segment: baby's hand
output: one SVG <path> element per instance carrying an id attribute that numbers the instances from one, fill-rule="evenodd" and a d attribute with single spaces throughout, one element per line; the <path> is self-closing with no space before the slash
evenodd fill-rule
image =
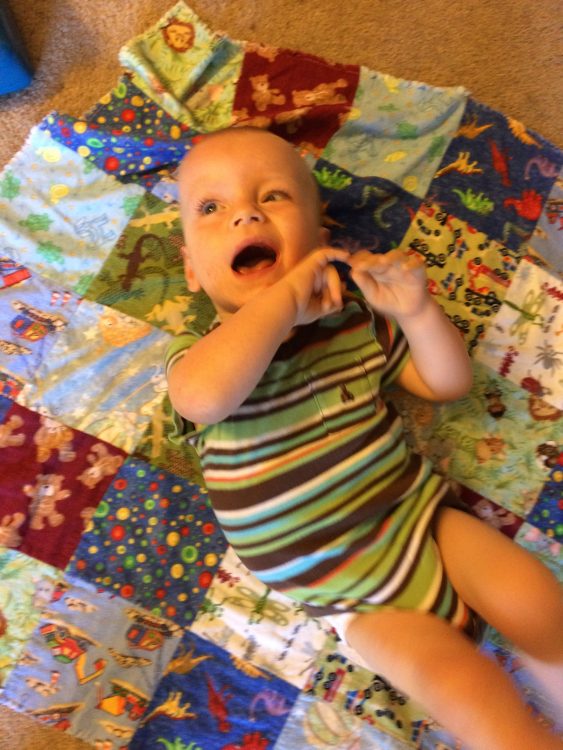
<path id="1" fill-rule="evenodd" d="M 349 252 L 335 248 L 325 247 L 314 251 L 305 257 L 298 265 L 291 269 L 279 283 L 288 285 L 294 301 L 296 312 L 295 325 L 305 325 L 341 309 L 342 305 L 342 288 L 338 273 L 331 261 L 349 262 Z"/>
<path id="2" fill-rule="evenodd" d="M 350 276 L 358 286 L 369 304 L 380 313 L 399 319 L 414 316 L 420 313 L 430 299 L 426 287 L 426 273 L 423 259 L 417 255 L 408 255 L 398 248 L 385 254 L 376 254 L 366 251 L 357 252 L 348 261 L 351 269 Z"/>

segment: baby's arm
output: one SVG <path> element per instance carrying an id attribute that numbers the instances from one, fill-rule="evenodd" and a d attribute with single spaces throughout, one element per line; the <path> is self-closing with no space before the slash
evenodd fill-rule
<path id="1" fill-rule="evenodd" d="M 329 262 L 334 260 L 347 261 L 347 252 L 330 248 L 314 251 L 272 286 L 250 298 L 238 311 L 228 317 L 215 329 L 191 347 L 172 368 L 168 377 L 169 394 L 174 408 L 189 421 L 201 424 L 213 424 L 224 419 L 235 411 L 253 391 L 282 342 L 287 338 L 294 326 L 307 324 L 340 308 L 342 304 L 340 282 L 336 270 Z"/>
<path id="2" fill-rule="evenodd" d="M 377 255 L 364 251 L 354 254 L 350 260 L 351 276 L 361 290 L 368 303 L 381 314 L 395 318 L 407 339 L 412 356 L 399 377 L 399 383 L 409 391 L 428 400 L 442 401 L 456 399 L 466 394 L 472 383 L 471 364 L 461 335 L 427 291 L 424 263 L 418 256 L 409 256 L 399 250 L 394 250 L 384 255 Z"/>

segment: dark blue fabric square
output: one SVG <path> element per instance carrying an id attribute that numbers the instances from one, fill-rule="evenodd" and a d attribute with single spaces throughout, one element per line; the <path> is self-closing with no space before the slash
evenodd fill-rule
<path id="1" fill-rule="evenodd" d="M 522 124 L 469 98 L 464 117 L 457 135 L 451 142 L 429 188 L 428 199 L 438 203 L 448 212 L 466 221 L 470 225 L 510 248 L 516 249 L 529 237 L 541 215 L 542 209 L 563 163 L 563 154 L 539 135 L 524 128 Z"/>
<path id="2" fill-rule="evenodd" d="M 165 747 L 216 750 L 251 748 L 255 750 L 265 750 L 273 747 L 299 694 L 298 689 L 273 675 L 246 664 L 237 663 L 229 653 L 192 633 L 187 633 L 158 688 L 137 732 L 131 741 L 130 750 L 152 750 L 160 741 Z"/>

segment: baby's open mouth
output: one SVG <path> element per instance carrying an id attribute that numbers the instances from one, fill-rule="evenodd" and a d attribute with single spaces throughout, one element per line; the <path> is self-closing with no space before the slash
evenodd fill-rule
<path id="1" fill-rule="evenodd" d="M 277 257 L 276 253 L 270 246 L 259 244 L 249 244 L 240 251 L 236 256 L 233 262 L 232 267 L 235 272 L 244 275 L 258 272 L 275 264 Z"/>

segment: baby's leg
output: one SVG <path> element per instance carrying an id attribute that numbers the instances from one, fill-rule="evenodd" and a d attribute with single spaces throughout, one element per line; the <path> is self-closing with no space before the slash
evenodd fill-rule
<path id="1" fill-rule="evenodd" d="M 436 538 L 448 578 L 462 599 L 522 651 L 525 664 L 538 678 L 563 714 L 563 599 L 561 587 L 550 571 L 528 552 L 488 525 L 466 513 L 450 508 L 443 508 L 439 514 L 436 526 Z"/>
<path id="2" fill-rule="evenodd" d="M 372 669 L 389 679 L 394 686 L 422 705 L 432 717 L 474 750 L 562 750 L 563 744 L 534 719 L 509 678 L 496 663 L 477 651 L 475 645 L 462 633 L 445 621 L 431 614 L 401 610 L 384 610 L 377 612 L 358 615 L 350 624 L 346 634 L 349 645 L 358 651 Z"/>

